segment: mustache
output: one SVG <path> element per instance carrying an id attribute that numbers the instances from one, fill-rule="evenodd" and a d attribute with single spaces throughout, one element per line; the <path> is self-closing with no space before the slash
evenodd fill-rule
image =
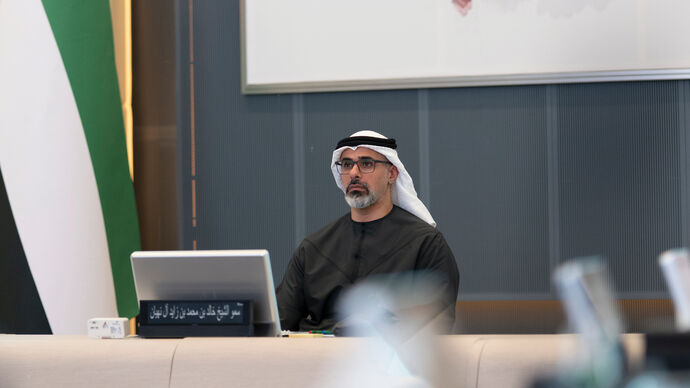
<path id="1" fill-rule="evenodd" d="M 367 184 L 363 182 L 362 182 L 358 179 L 354 179 L 347 185 L 346 192 L 349 192 L 351 187 L 351 186 L 356 185 L 362 186 L 368 194 L 369 192 L 369 188 Z"/>

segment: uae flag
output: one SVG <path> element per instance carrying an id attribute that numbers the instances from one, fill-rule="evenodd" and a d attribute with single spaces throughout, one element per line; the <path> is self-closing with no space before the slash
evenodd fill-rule
<path id="1" fill-rule="evenodd" d="M 95 317 L 131 317 L 139 313 L 128 255 L 141 246 L 132 184 L 128 168 L 123 119 L 114 56 L 112 24 L 108 0 L 0 0 L 0 195 L 0 333 L 30 333 L 85 334 L 87 319 Z"/>

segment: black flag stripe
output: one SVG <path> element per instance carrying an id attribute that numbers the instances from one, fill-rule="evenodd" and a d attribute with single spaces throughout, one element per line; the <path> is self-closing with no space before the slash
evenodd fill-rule
<path id="1" fill-rule="evenodd" d="M 0 333 L 23 334 L 52 334 L 50 327 L 25 255 L 13 216 L 3 178 L 0 171 Z"/>

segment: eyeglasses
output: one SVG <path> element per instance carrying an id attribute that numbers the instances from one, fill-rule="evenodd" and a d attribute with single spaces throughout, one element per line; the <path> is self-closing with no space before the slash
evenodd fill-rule
<path id="1" fill-rule="evenodd" d="M 344 159 L 335 163 L 338 172 L 342 175 L 348 174 L 354 167 L 356 165 L 361 173 L 370 173 L 374 171 L 377 163 L 392 164 L 391 162 L 387 161 L 377 160 L 370 158 L 361 158 L 356 161 L 349 159 Z"/>

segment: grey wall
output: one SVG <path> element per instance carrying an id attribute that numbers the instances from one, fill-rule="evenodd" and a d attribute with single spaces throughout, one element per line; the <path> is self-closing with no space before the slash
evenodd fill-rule
<path id="1" fill-rule="evenodd" d="M 374 129 L 398 140 L 400 157 L 413 177 L 421 199 L 428 205 L 455 254 L 461 271 L 460 299 L 553 299 L 549 273 L 562 261 L 577 256 L 600 254 L 607 257 L 620 298 L 664 298 L 665 290 L 655 259 L 662 250 L 688 244 L 687 180 L 690 85 L 688 81 L 582 84 L 246 96 L 240 93 L 239 2 L 220 0 L 177 0 L 176 7 L 178 148 L 180 197 L 179 240 L 183 249 L 269 248 L 275 279 L 278 283 L 294 248 L 303 237 L 348 211 L 328 167 L 334 143 L 358 129 Z"/>

